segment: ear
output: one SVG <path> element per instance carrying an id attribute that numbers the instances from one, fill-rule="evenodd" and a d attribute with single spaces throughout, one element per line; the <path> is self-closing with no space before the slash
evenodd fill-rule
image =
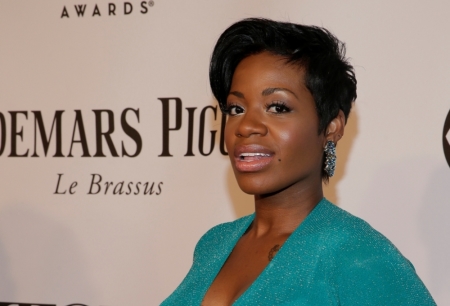
<path id="1" fill-rule="evenodd" d="M 332 140 L 336 145 L 337 143 L 340 139 L 341 139 L 344 134 L 345 122 L 345 118 L 344 114 L 342 110 L 339 110 L 339 112 L 337 116 L 330 122 L 325 130 L 325 142 Z"/>

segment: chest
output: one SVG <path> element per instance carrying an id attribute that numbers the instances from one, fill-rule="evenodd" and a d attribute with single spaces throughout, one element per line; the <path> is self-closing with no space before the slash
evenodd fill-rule
<path id="1" fill-rule="evenodd" d="M 281 246 L 287 238 L 287 236 L 282 236 L 263 239 L 253 239 L 246 237 L 239 241 L 224 263 L 205 295 L 202 305 L 230 305 L 242 295 L 255 281 L 262 273 L 267 266 L 275 257 Z"/>
<path id="2" fill-rule="evenodd" d="M 253 305 L 255 301 L 268 301 L 267 305 L 295 303 L 293 305 L 338 305 L 338 288 L 333 270 L 332 254 L 326 252 L 319 246 L 315 247 L 310 244 L 306 245 L 301 241 L 289 240 L 276 254 L 272 261 L 268 260 L 270 247 L 257 250 L 234 248 L 238 252 L 232 253 L 222 265 L 217 267 L 215 273 L 205 285 L 202 297 L 205 305 L 223 305 L 216 303 L 208 303 L 210 297 L 218 297 L 218 301 L 226 301 L 227 305 Z M 258 252 L 257 257 L 253 252 Z"/>

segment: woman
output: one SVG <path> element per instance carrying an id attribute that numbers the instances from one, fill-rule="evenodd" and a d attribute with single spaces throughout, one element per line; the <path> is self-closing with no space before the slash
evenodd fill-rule
<path id="1" fill-rule="evenodd" d="M 221 35 L 213 52 L 210 69 L 211 88 L 221 108 L 228 116 L 225 131 L 226 144 L 237 181 L 241 189 L 255 197 L 255 213 L 232 222 L 219 225 L 208 231 L 197 244 L 191 270 L 175 292 L 164 301 L 162 305 L 420 305 L 435 305 L 434 301 L 410 264 L 388 240 L 365 222 L 340 209 L 323 198 L 322 181 L 327 181 L 334 171 L 335 157 L 335 145 L 344 134 L 344 129 L 352 104 L 356 97 L 356 81 L 352 67 L 345 58 L 345 46 L 325 29 L 261 19 L 246 19 L 233 25 Z"/>

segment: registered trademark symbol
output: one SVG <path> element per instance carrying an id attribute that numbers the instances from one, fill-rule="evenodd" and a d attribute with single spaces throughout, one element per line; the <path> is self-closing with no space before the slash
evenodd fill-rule
<path id="1" fill-rule="evenodd" d="M 152 7 L 153 7 L 155 3 L 154 2 L 153 0 L 150 0 L 148 3 L 149 6 Z"/>

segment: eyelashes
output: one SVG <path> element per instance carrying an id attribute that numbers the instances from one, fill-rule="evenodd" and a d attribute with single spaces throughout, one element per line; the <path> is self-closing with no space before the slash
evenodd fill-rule
<path id="1" fill-rule="evenodd" d="M 278 114 L 291 112 L 291 108 L 287 106 L 285 102 L 281 101 L 274 101 L 265 105 L 266 109 L 266 110 L 272 113 L 274 113 Z"/>
<path id="2" fill-rule="evenodd" d="M 288 113 L 292 111 L 293 110 L 289 107 L 288 107 L 286 103 L 282 101 L 271 101 L 273 102 L 266 103 L 264 107 L 265 107 L 266 111 L 270 113 L 277 114 Z M 225 114 L 231 116 L 235 116 L 244 113 L 244 108 L 241 106 L 235 103 L 228 103 L 225 110 Z"/>
<path id="3" fill-rule="evenodd" d="M 240 106 L 234 103 L 227 103 L 226 109 L 225 110 L 225 114 L 230 116 L 234 116 L 238 114 L 243 113 L 244 109 Z"/>

